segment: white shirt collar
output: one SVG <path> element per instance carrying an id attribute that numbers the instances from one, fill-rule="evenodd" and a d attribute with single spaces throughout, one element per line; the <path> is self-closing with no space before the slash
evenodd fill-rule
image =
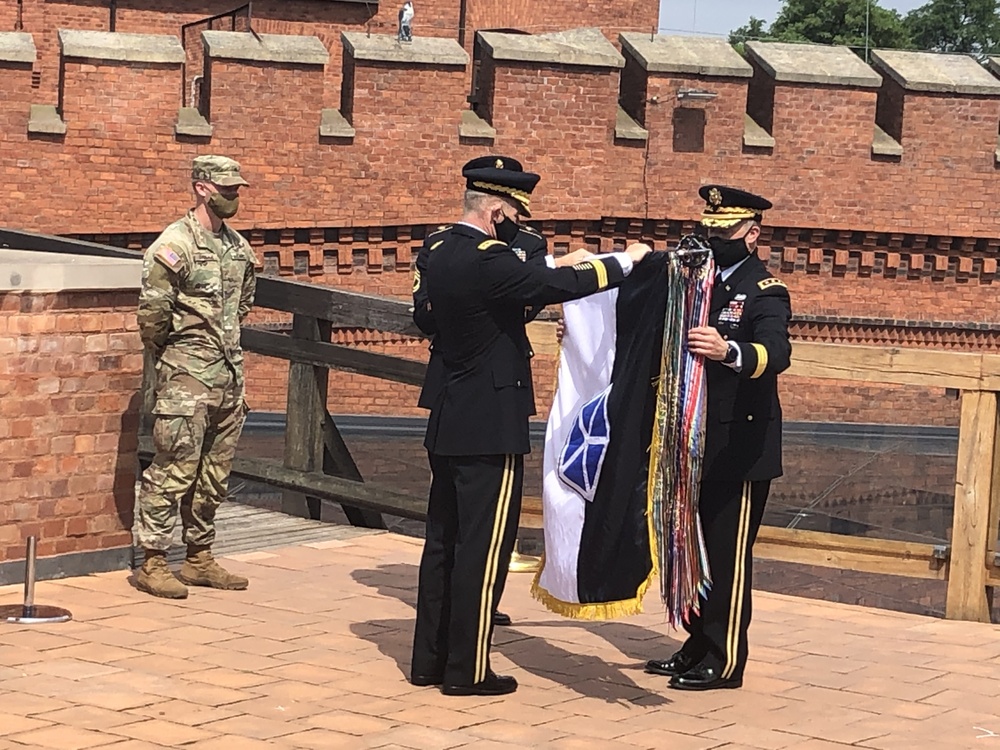
<path id="1" fill-rule="evenodd" d="M 736 264 L 727 268 L 720 270 L 720 280 L 724 282 L 741 266 L 750 258 L 750 253 L 742 260 Z"/>

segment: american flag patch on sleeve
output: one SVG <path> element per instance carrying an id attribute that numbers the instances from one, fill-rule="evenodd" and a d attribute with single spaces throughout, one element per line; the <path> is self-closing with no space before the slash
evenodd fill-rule
<path id="1" fill-rule="evenodd" d="M 176 270 L 181 264 L 181 258 L 175 251 L 168 246 L 164 246 L 155 252 L 154 257 L 161 262 L 171 270 Z"/>

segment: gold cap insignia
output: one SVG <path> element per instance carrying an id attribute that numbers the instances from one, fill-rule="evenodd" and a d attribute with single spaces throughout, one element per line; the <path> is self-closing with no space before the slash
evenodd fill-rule
<path id="1" fill-rule="evenodd" d="M 504 163 L 502 159 L 497 159 L 495 163 L 495 168 L 499 169 L 503 169 L 504 167 Z"/>
<path id="2" fill-rule="evenodd" d="M 709 192 L 708 197 L 708 201 L 712 206 L 717 207 L 721 205 L 723 201 L 722 195 L 720 191 L 716 188 L 712 188 Z"/>

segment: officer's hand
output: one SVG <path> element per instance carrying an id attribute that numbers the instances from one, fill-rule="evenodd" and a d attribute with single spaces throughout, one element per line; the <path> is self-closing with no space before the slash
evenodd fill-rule
<path id="1" fill-rule="evenodd" d="M 573 266 L 596 256 L 592 252 L 582 248 L 555 259 L 555 268 Z"/>
<path id="2" fill-rule="evenodd" d="M 557 342 L 561 344 L 563 340 L 565 333 L 565 325 L 563 320 L 559 319 L 557 323 L 556 330 L 556 334 Z"/>
<path id="3" fill-rule="evenodd" d="M 723 361 L 728 351 L 728 344 L 714 327 L 698 327 L 690 330 L 688 336 L 688 347 L 691 353 L 702 356 L 715 361 Z"/>
<path id="4" fill-rule="evenodd" d="M 645 258 L 648 254 L 652 252 L 652 248 L 644 243 L 635 243 L 627 248 L 626 252 L 630 257 L 635 265 Z"/>

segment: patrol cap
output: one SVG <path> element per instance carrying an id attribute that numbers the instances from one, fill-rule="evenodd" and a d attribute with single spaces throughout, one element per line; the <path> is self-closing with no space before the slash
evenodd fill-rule
<path id="1" fill-rule="evenodd" d="M 709 227 L 727 228 L 749 219 L 760 222 L 763 212 L 772 207 L 772 203 L 764 198 L 742 190 L 719 185 L 706 185 L 699 190 L 699 194 L 706 203 L 701 219 L 702 225 Z"/>
<path id="2" fill-rule="evenodd" d="M 521 163 L 512 158 L 493 155 L 475 158 L 463 167 L 462 173 L 467 181 L 467 189 L 512 199 L 519 205 L 519 212 L 524 215 L 530 217 L 530 195 L 540 179 L 539 175 L 524 171 Z"/>
<path id="3" fill-rule="evenodd" d="M 192 181 L 206 181 L 221 186 L 248 186 L 249 184 L 241 175 L 241 169 L 238 162 L 228 157 L 216 155 L 197 156 L 192 163 Z"/>

